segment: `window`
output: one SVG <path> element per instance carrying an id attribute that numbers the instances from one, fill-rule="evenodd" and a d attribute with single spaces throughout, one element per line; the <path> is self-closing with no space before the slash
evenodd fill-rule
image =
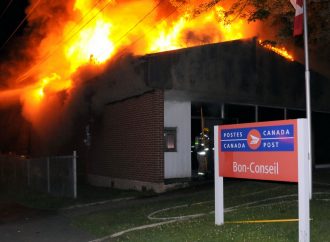
<path id="1" fill-rule="evenodd" d="M 177 147 L 176 141 L 177 141 L 176 137 L 177 133 L 177 128 L 175 127 L 165 127 L 164 130 L 164 151 L 167 152 L 175 152 L 177 151 Z"/>

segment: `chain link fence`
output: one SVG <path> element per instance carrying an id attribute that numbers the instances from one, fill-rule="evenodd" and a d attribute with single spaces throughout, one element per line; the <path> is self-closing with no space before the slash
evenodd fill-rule
<path id="1" fill-rule="evenodd" d="M 0 180 L 2 184 L 9 185 L 13 184 L 18 185 L 26 185 L 34 190 L 44 192 L 57 196 L 71 197 L 76 198 L 77 196 L 77 171 L 76 166 L 77 156 L 75 150 L 72 155 L 64 156 L 57 156 L 38 158 L 30 158 L 28 159 L 22 156 L 8 155 L 0 155 Z"/>

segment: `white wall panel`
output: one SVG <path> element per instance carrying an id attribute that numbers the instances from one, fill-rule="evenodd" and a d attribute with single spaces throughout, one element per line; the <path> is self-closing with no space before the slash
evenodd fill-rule
<path id="1" fill-rule="evenodd" d="M 177 152 L 164 152 L 164 173 L 165 179 L 174 178 L 178 178 L 191 177 L 191 102 L 168 101 L 164 101 L 164 127 L 177 127 Z"/>

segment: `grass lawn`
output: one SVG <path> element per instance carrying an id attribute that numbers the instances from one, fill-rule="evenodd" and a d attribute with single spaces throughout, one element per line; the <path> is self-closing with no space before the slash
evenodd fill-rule
<path id="1" fill-rule="evenodd" d="M 212 186 L 204 187 L 200 189 L 192 188 L 153 198 L 138 200 L 136 204 L 131 203 L 126 206 L 122 203 L 120 207 L 73 218 L 75 225 L 101 237 L 145 225 L 174 220 L 175 217 L 197 214 L 201 214 L 200 217 L 187 219 L 154 227 L 128 232 L 108 240 L 115 241 L 213 241 L 247 241 L 251 242 L 260 241 L 298 241 L 298 222 L 258 223 L 235 223 L 242 220 L 293 219 L 298 218 L 297 184 L 241 180 L 225 180 L 225 208 L 233 208 L 225 214 L 225 226 L 214 226 L 214 191 Z M 311 241 L 330 241 L 330 184 L 330 174 L 329 172 L 314 178 L 320 184 L 315 184 L 313 189 L 314 195 L 310 206 L 311 212 Z"/>

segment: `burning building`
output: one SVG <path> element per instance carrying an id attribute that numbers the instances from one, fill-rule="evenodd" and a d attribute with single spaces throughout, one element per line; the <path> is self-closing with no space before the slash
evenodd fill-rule
<path id="1" fill-rule="evenodd" d="M 193 168 L 191 148 L 192 142 L 192 133 L 200 132 L 200 120 L 195 108 L 202 106 L 206 109 L 212 108 L 214 112 L 205 115 L 206 123 L 212 125 L 230 121 L 241 122 L 245 120 L 234 115 L 229 116 L 225 114 L 221 117 L 221 107 L 225 106 L 226 112 L 230 113 L 233 105 L 250 107 L 250 122 L 255 121 L 256 107 L 278 111 L 277 119 L 292 118 L 293 110 L 303 110 L 305 106 L 304 90 L 304 67 L 300 64 L 290 61 L 259 45 L 256 39 L 252 38 L 152 54 L 136 58 L 135 71 L 141 75 L 128 76 L 124 69 L 113 78 L 112 89 L 108 94 L 113 98 L 105 107 L 102 120 L 95 125 L 95 131 L 92 135 L 90 159 L 88 171 L 90 180 L 93 184 L 104 185 L 126 188 L 146 188 L 160 191 L 166 188 L 166 182 L 177 178 L 191 178 Z M 313 72 L 312 77 L 314 81 L 312 86 L 313 110 L 325 112 L 329 112 L 328 95 L 323 91 L 329 89 L 329 80 Z M 266 120 L 270 116 L 264 116 L 260 113 L 257 119 Z M 118 90 L 126 90 L 119 94 Z"/>
<path id="2" fill-rule="evenodd" d="M 270 109 L 279 114 L 274 119 L 285 118 L 304 109 L 304 85 L 303 66 L 293 61 L 293 57 L 284 49 L 280 49 L 251 37 L 260 34 L 260 22 L 249 24 L 241 18 L 230 17 L 220 1 L 145 1 L 131 0 L 49 1 L 31 0 L 30 5 L 26 10 L 29 30 L 24 38 L 23 50 L 18 53 L 25 58 L 13 58 L 1 65 L 2 72 L 0 98 L 0 108 L 20 105 L 20 111 L 25 120 L 21 120 L 24 136 L 17 146 L 22 147 L 25 142 L 28 155 L 45 155 L 62 153 L 77 149 L 81 161 L 80 168 L 93 184 L 126 188 L 164 190 L 168 180 L 191 178 L 194 165 L 191 149 L 192 136 L 200 132 L 200 106 L 205 109 L 206 125 L 211 126 L 220 122 L 234 122 L 253 121 L 263 118 L 262 110 Z M 324 77 L 313 72 L 313 111 L 328 112 L 326 91 L 328 84 Z M 242 108 L 238 113 L 232 112 L 238 107 Z M 19 133 L 16 128 L 15 137 L 20 137 Z"/>

